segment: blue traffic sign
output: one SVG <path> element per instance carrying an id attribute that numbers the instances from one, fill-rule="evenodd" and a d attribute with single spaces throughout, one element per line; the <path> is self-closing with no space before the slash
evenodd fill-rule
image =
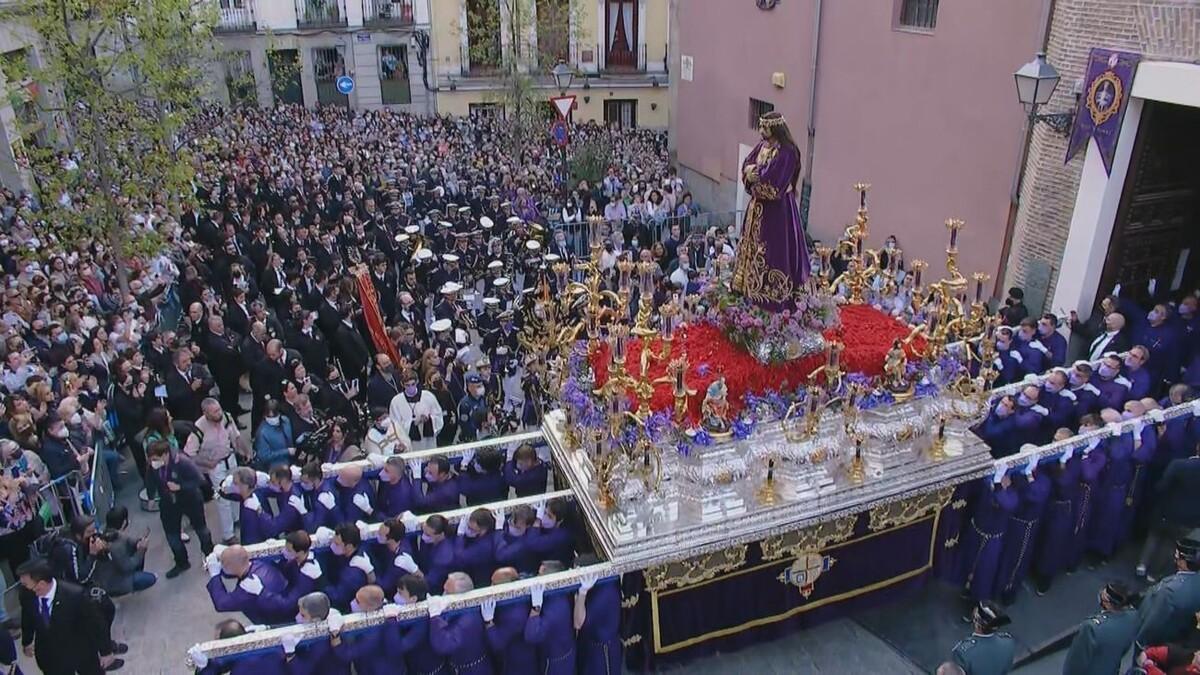
<path id="1" fill-rule="evenodd" d="M 353 90 L 355 85 L 353 78 L 343 75 L 337 78 L 335 83 L 338 91 L 344 95 L 349 95 Z"/>
<path id="2" fill-rule="evenodd" d="M 554 121 L 551 127 L 551 135 L 556 144 L 560 147 L 565 147 L 569 142 L 569 136 L 568 129 L 564 121 L 560 119 Z"/>

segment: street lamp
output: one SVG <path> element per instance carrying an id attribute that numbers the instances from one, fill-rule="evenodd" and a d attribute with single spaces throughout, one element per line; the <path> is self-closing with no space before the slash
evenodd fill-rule
<path id="1" fill-rule="evenodd" d="M 1028 117 L 1031 129 L 1036 122 L 1045 122 L 1056 132 L 1064 135 L 1068 133 L 1074 116 L 1074 112 L 1066 112 L 1039 114 L 1038 109 L 1049 102 L 1061 79 L 1059 72 L 1047 61 L 1045 52 L 1038 52 L 1033 60 L 1023 66 L 1014 73 L 1014 77 L 1020 102 L 1028 111 Z"/>
<path id="2" fill-rule="evenodd" d="M 554 79 L 556 87 L 559 89 L 560 93 L 565 95 L 566 90 L 571 86 L 574 75 L 572 68 L 562 60 L 559 60 L 557 64 L 551 69 L 551 73 Z"/>

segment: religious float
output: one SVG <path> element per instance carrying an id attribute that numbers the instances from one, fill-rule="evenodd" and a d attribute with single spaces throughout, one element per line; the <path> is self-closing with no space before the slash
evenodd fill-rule
<path id="1" fill-rule="evenodd" d="M 961 221 L 949 220 L 944 276 L 934 281 L 925 262 L 912 260 L 903 274 L 895 263 L 900 253 L 869 249 L 868 185 L 857 184 L 858 210 L 838 243 L 814 251 L 816 273 L 792 285 L 788 294 L 764 299 L 763 284 L 746 280 L 745 257 L 719 261 L 709 286 L 668 300 L 656 311 L 637 299 L 653 294 L 654 264 L 618 262 L 615 286 L 607 286 L 599 266 L 603 221 L 590 222 L 592 262 L 551 262 L 537 288 L 521 337 L 528 367 L 541 379 L 546 414 L 540 431 L 405 455 L 419 461 L 443 454 L 455 463 L 487 446 L 509 452 L 522 443 L 534 444 L 554 468 L 555 491 L 486 505 L 499 516 L 556 498 L 574 501 L 600 563 L 450 596 L 446 612 L 475 611 L 484 600 L 506 601 L 541 585 L 547 593 L 570 592 L 587 576 L 620 585 L 626 664 L 637 670 L 741 646 L 862 608 L 913 589 L 958 560 L 960 529 L 966 527 L 968 498 L 984 475 L 1043 459 L 1155 420 L 1133 420 L 996 460 L 970 428 L 983 417 L 993 396 L 1011 393 L 1026 382 L 993 391 L 996 324 L 983 300 L 987 274 L 961 275 L 957 262 Z M 327 635 L 324 621 L 203 643 L 196 648 L 210 658 L 233 658 L 277 645 L 281 635 L 299 631 L 305 639 Z M 425 616 L 425 603 L 346 616 L 343 632 Z M 275 541 L 248 547 L 252 557 L 278 557 L 283 543 Z M 1200 413 L 1186 404 L 1165 410 L 1165 419 Z M 442 513 L 452 524 L 469 517 L 471 507 Z M 345 465 L 325 467 L 329 477 Z"/>

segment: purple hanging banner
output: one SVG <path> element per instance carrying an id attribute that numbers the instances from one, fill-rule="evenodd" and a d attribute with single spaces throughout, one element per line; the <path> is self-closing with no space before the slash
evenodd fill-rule
<path id="1" fill-rule="evenodd" d="M 1141 54 L 1097 48 L 1092 48 L 1089 55 L 1086 79 L 1084 83 L 1083 94 L 1077 109 L 1065 161 L 1070 161 L 1087 143 L 1090 138 L 1095 139 L 1107 173 L 1111 174 L 1112 163 L 1126 106 L 1130 97 L 1133 80 L 1141 58 Z"/>

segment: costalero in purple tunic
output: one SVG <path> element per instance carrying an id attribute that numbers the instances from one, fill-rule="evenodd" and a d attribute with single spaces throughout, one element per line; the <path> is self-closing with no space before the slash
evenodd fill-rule
<path id="1" fill-rule="evenodd" d="M 1017 492 L 1011 488 L 997 485 L 989 491 L 985 488 L 977 503 L 975 512 L 963 538 L 965 582 L 973 599 L 978 601 L 993 599 L 999 590 L 997 576 L 1004 547 L 1004 536 L 1010 517 L 1017 507 L 1019 499 Z"/>
<path id="2" fill-rule="evenodd" d="M 734 269 L 733 288 L 753 303 L 771 311 L 794 310 L 797 295 L 802 294 L 804 285 L 810 274 L 810 260 L 793 185 L 801 164 L 798 150 L 793 146 L 762 140 L 750 152 L 742 166 L 742 178 L 751 199 L 746 211 Z"/>

